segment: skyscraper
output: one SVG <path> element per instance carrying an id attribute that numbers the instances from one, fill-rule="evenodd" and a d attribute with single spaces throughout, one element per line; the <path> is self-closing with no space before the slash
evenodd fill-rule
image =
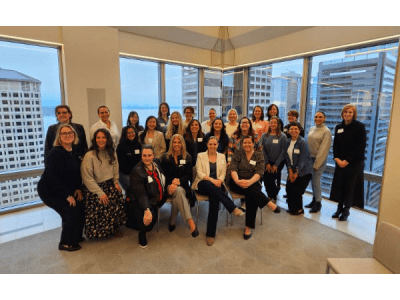
<path id="1" fill-rule="evenodd" d="M 0 130 L 1 134 L 0 147 L 0 173 L 7 173 L 11 174 L 20 171 L 24 171 L 43 166 L 44 138 L 43 117 L 40 88 L 42 83 L 38 80 L 29 76 L 13 70 L 0 69 Z M 6 207 L 37 200 L 36 187 L 39 177 L 29 177 L 27 178 L 9 180 L 0 182 L 1 198 L 0 207 Z"/>
<path id="2" fill-rule="evenodd" d="M 334 133 L 334 127 L 341 122 L 341 111 L 343 106 L 349 103 L 355 105 L 358 111 L 358 120 L 364 123 L 367 131 L 367 140 L 365 170 L 374 173 L 382 174 L 385 154 L 387 133 L 389 123 L 393 89 L 396 59 L 390 52 L 370 52 L 368 48 L 346 53 L 346 58 L 319 63 L 318 84 L 316 102 L 317 110 L 320 109 L 326 113 L 326 124 Z M 380 183 L 372 182 L 365 182 L 365 197 L 368 206 L 376 209 L 379 202 Z M 332 174 L 324 173 L 322 180 L 323 193 L 329 196 Z M 328 163 L 334 164 L 331 149 L 328 159 Z"/>

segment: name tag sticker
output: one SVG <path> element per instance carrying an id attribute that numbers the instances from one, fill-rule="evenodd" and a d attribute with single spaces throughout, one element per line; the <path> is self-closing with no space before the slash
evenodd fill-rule
<path id="1" fill-rule="evenodd" d="M 273 144 L 278 144 L 279 142 L 279 140 L 275 139 L 273 140 Z"/>
<path id="2" fill-rule="evenodd" d="M 186 164 L 186 160 L 180 160 L 180 164 L 182 165 Z"/>
<path id="3" fill-rule="evenodd" d="M 161 127 L 165 127 L 165 124 L 163 123 L 160 124 Z"/>
<path id="4" fill-rule="evenodd" d="M 140 154 L 140 150 L 139 149 L 135 149 L 135 154 Z"/>
<path id="5" fill-rule="evenodd" d="M 256 165 L 256 161 L 252 160 L 250 160 L 250 164 L 252 165 Z"/>
<path id="6" fill-rule="evenodd" d="M 153 180 L 151 176 L 148 176 L 148 183 L 154 182 L 153 181 Z"/>
<path id="7" fill-rule="evenodd" d="M 337 133 L 343 133 L 344 131 L 344 129 L 342 128 L 340 129 L 338 129 Z"/>
<path id="8" fill-rule="evenodd" d="M 296 154 L 300 154 L 300 150 L 298 149 L 294 149 L 294 153 Z"/>
<path id="9" fill-rule="evenodd" d="M 285 129 L 282 131 L 287 132 L 287 128 L 283 128 Z"/>
<path id="10" fill-rule="evenodd" d="M 197 140 L 198 142 L 202 142 L 203 140 L 203 138 L 198 138 Z"/>

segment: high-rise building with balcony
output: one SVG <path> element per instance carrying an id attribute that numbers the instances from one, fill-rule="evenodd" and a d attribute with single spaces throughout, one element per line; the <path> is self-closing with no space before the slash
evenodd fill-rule
<path id="1" fill-rule="evenodd" d="M 0 69 L 0 130 L 1 134 L 0 145 L 0 174 L 10 174 L 43 166 L 44 140 L 44 132 L 43 115 L 41 101 L 41 82 L 29 76 L 13 70 Z M 1 200 L 0 207 L 6 207 L 28 202 L 37 199 L 36 188 L 39 177 L 30 178 L 13 179 L 0 182 L 0 188 Z"/>

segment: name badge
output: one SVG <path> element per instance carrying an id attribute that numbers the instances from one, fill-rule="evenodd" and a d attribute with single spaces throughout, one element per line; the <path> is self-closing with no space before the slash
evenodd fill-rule
<path id="1" fill-rule="evenodd" d="M 344 131 L 344 129 L 342 128 L 340 129 L 338 129 L 337 133 L 343 133 Z"/>
<path id="2" fill-rule="evenodd" d="M 161 127 L 165 127 L 165 124 L 163 123 L 160 124 Z"/>
<path id="3" fill-rule="evenodd" d="M 180 164 L 182 165 L 186 164 L 186 160 L 180 160 Z"/>
<path id="4" fill-rule="evenodd" d="M 300 150 L 298 149 L 294 149 L 294 154 L 300 154 Z"/>
<path id="5" fill-rule="evenodd" d="M 198 142 L 202 142 L 203 140 L 203 138 L 198 138 L 197 140 Z"/>
<path id="6" fill-rule="evenodd" d="M 139 149 L 135 149 L 135 154 L 140 154 L 140 150 Z"/>
<path id="7" fill-rule="evenodd" d="M 256 124 L 255 128 L 262 128 L 262 125 L 258 124 Z"/>
<path id="8" fill-rule="evenodd" d="M 148 176 L 148 183 L 154 182 L 153 181 L 153 180 L 151 176 Z"/>
<path id="9" fill-rule="evenodd" d="M 153 142 L 153 138 L 150 138 L 148 139 L 150 144 Z"/>
<path id="10" fill-rule="evenodd" d="M 279 142 L 279 140 L 275 139 L 273 140 L 273 144 L 278 144 Z"/>
<path id="11" fill-rule="evenodd" d="M 282 131 L 287 132 L 287 128 L 283 128 L 285 129 Z"/>
<path id="12" fill-rule="evenodd" d="M 256 165 L 256 161 L 252 160 L 251 159 L 249 163 L 252 165 Z"/>

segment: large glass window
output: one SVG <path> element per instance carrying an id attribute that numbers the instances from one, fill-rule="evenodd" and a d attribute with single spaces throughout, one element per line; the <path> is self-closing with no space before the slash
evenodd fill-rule
<path id="1" fill-rule="evenodd" d="M 264 109 L 265 117 L 267 117 L 267 109 L 270 104 L 274 104 L 278 106 L 279 110 L 279 116 L 285 125 L 287 122 L 287 112 L 292 109 L 300 110 L 300 102 L 303 65 L 303 59 L 299 59 L 290 61 L 270 64 L 261 66 L 253 67 L 249 69 L 249 78 L 248 82 L 249 86 L 248 97 L 248 114 L 250 117 L 255 106 L 260 106 Z"/>
<path id="2" fill-rule="evenodd" d="M 326 112 L 326 124 L 333 134 L 336 125 L 341 122 L 341 110 L 344 105 L 350 103 L 357 106 L 358 113 L 358 120 L 365 124 L 367 132 L 367 142 L 365 168 L 365 173 L 368 178 L 365 182 L 365 208 L 377 212 L 379 202 L 380 190 L 380 180 L 383 170 L 389 124 L 398 47 L 398 43 L 391 43 L 377 46 L 345 51 L 312 57 L 310 62 L 311 72 L 309 77 L 307 107 L 306 133 L 313 124 L 313 116 L 318 109 Z M 331 150 L 328 159 L 328 165 L 322 179 L 323 196 L 329 198 L 330 190 L 333 176 L 334 164 Z"/>
<path id="3" fill-rule="evenodd" d="M 222 79 L 223 75 L 222 71 L 218 71 L 204 70 L 204 94 L 203 121 L 209 120 L 209 109 L 214 108 L 217 113 L 217 117 L 221 117 L 222 113 L 222 108 L 221 104 L 222 96 Z"/>
<path id="4" fill-rule="evenodd" d="M 199 72 L 197 68 L 185 66 L 166 64 L 165 67 L 165 83 L 166 97 L 165 101 L 169 104 L 171 112 L 175 110 L 180 112 L 184 120 L 185 118 L 183 113 L 183 109 L 188 106 L 192 106 L 194 108 L 195 114 L 194 118 L 198 119 L 198 108 Z"/>
<path id="5" fill-rule="evenodd" d="M 0 41 L 0 130 L 1 134 L 0 147 L 0 186 L 1 194 L 0 209 L 19 206 L 40 201 L 36 192 L 37 176 L 33 177 L 27 176 L 27 172 L 36 169 L 39 174 L 44 167 L 43 159 L 44 153 L 44 141 L 48 126 L 56 123 L 54 111 L 55 106 L 61 104 L 61 91 L 59 61 L 59 52 L 57 48 L 18 43 L 7 41 Z"/>
<path id="6" fill-rule="evenodd" d="M 225 123 L 230 121 L 227 118 L 227 114 L 230 109 L 233 108 L 238 112 L 238 116 L 240 119 L 243 115 L 243 78 L 244 74 L 243 70 L 241 71 L 226 72 L 223 74 L 222 107 L 222 117 Z"/>
<path id="7" fill-rule="evenodd" d="M 128 58 L 120 57 L 120 71 L 122 106 L 122 116 L 123 126 L 125 126 L 130 111 L 136 111 L 139 116 L 140 125 L 144 127 L 146 118 L 151 115 L 158 117 L 158 107 L 160 102 L 159 87 L 159 63 Z"/>

